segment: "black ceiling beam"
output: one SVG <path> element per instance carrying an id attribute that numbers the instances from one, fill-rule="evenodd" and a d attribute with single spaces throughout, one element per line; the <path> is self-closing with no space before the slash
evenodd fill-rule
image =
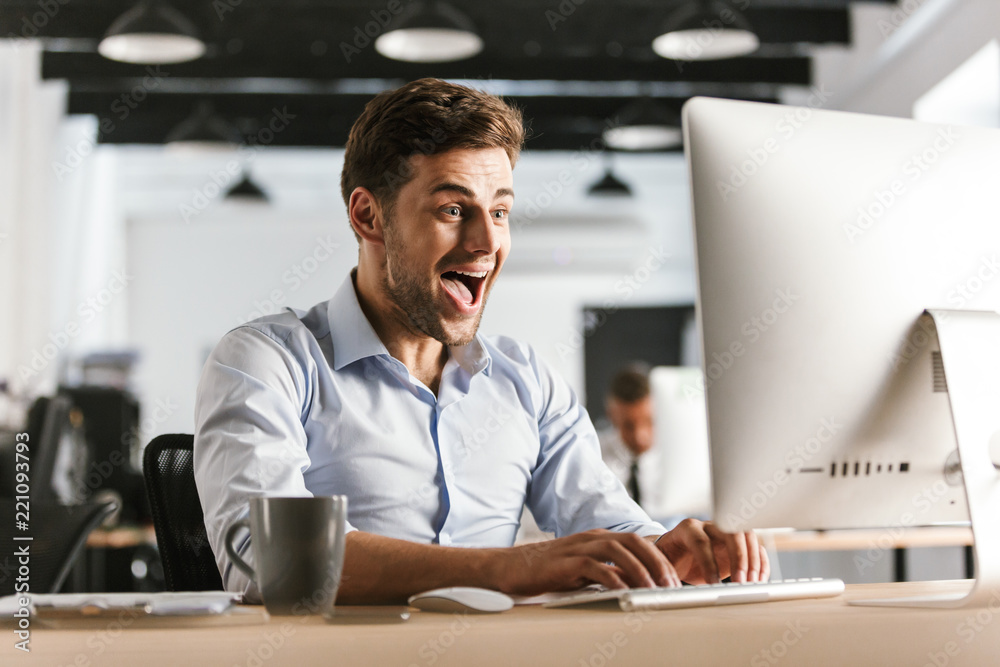
<path id="1" fill-rule="evenodd" d="M 468 0 L 454 3 L 467 13 L 485 40 L 486 51 L 500 56 L 537 48 L 539 55 L 577 50 L 581 53 L 605 51 L 609 42 L 616 42 L 626 49 L 647 46 L 678 3 L 659 0 L 569 3 L 573 11 L 559 10 L 560 4 L 531 2 L 524 0 Z M 191 1 L 171 3 L 195 23 L 208 43 L 219 49 L 231 48 L 233 39 L 241 40 L 244 48 L 253 52 L 262 45 L 273 51 L 279 45 L 288 54 L 310 49 L 316 40 L 327 43 L 330 53 L 342 58 L 338 45 L 352 42 L 387 5 L 356 0 L 333 2 L 279 3 L 250 0 Z M 119 15 L 134 5 L 134 0 L 71 0 L 62 5 L 58 0 L 51 0 L 54 9 L 44 12 L 37 0 L 4 0 L 0 5 L 0 34 L 98 40 Z M 764 43 L 846 43 L 850 38 L 848 2 L 766 1 L 753 0 L 745 13 Z M 395 17 L 385 13 L 390 28 Z"/>
<path id="2" fill-rule="evenodd" d="M 250 59 L 231 56 L 163 66 L 158 68 L 173 78 L 287 78 L 323 80 L 353 78 L 379 79 L 409 81 L 428 76 L 449 79 L 475 79 L 617 81 L 679 81 L 758 82 L 807 86 L 811 79 L 810 60 L 799 56 L 769 58 L 751 57 L 728 60 L 680 63 L 659 58 L 638 62 L 617 58 L 530 58 L 500 59 L 482 56 L 455 63 L 402 63 L 375 56 L 362 62 L 347 64 L 337 56 L 289 59 L 269 58 Z M 43 55 L 43 78 L 77 80 L 83 79 L 143 77 L 146 67 L 110 61 L 97 54 L 48 52 Z"/>
<path id="3" fill-rule="evenodd" d="M 210 101 L 217 114 L 233 123 L 250 142 L 270 146 L 297 147 L 342 147 L 346 141 L 349 129 L 371 96 L 365 95 L 307 95 L 239 94 L 208 96 L 188 94 L 150 95 L 139 101 L 126 101 L 111 93 L 70 92 L 68 113 L 73 114 L 91 114 L 98 117 L 100 144 L 162 144 L 170 131 L 193 112 L 199 102 Z M 585 150 L 614 119 L 622 104 L 622 100 L 610 98 L 550 97 L 516 97 L 509 100 L 523 110 L 530 132 L 527 148 L 534 150 Z M 685 99 L 663 100 L 676 111 Z M 775 101 L 768 98 L 753 98 L 759 101 Z"/>

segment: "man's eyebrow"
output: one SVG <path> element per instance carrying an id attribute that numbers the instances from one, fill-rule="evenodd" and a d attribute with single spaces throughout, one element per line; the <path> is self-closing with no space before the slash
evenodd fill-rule
<path id="1" fill-rule="evenodd" d="M 431 189 L 430 194 L 435 194 L 444 191 L 455 191 L 464 196 L 470 198 L 474 198 L 474 193 L 467 187 L 455 183 L 447 182 L 436 185 Z"/>
<path id="2" fill-rule="evenodd" d="M 444 182 L 435 186 L 430 190 L 430 194 L 435 194 L 444 191 L 454 191 L 462 195 L 471 199 L 475 199 L 475 193 L 467 187 L 456 183 Z M 510 188 L 502 187 L 497 190 L 493 199 L 498 199 L 507 196 L 514 197 L 514 191 Z"/>

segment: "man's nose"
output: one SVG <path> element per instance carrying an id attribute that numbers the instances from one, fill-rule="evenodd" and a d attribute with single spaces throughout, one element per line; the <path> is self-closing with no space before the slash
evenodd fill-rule
<path id="1" fill-rule="evenodd" d="M 467 221 L 464 242 L 465 249 L 473 253 L 485 255 L 492 255 L 500 249 L 500 241 L 498 227 L 494 223 L 492 212 L 488 210 L 479 210 Z"/>

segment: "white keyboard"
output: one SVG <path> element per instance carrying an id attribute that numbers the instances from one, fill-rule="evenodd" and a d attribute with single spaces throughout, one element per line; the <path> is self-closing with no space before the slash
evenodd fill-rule
<path id="1" fill-rule="evenodd" d="M 804 578 L 762 582 L 708 584 L 675 588 L 642 588 L 609 590 L 595 589 L 587 590 L 544 603 L 545 607 L 561 607 L 615 603 L 624 611 L 654 610 L 752 603 L 794 599 L 833 597 L 841 594 L 844 590 L 844 583 L 841 579 L 813 578 Z"/>

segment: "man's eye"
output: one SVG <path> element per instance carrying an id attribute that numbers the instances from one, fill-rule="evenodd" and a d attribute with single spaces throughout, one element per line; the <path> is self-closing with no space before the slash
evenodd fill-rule
<path id="1" fill-rule="evenodd" d="M 498 219 L 502 219 L 507 217 L 507 211 L 503 209 L 500 209 L 493 212 L 494 217 Z"/>
<path id="2" fill-rule="evenodd" d="M 451 207 L 447 207 L 444 211 L 447 215 L 454 216 L 456 217 L 460 215 L 460 209 L 456 205 Z"/>

